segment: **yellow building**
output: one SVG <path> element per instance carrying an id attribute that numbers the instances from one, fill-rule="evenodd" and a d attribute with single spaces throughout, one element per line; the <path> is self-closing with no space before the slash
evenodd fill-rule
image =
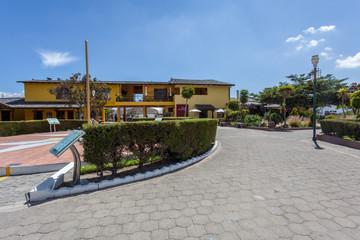
<path id="1" fill-rule="evenodd" d="M 213 80 L 200 80 L 178 79 L 171 78 L 169 82 L 135 81 L 102 81 L 111 88 L 110 95 L 110 100 L 102 110 L 100 117 L 106 121 L 119 121 L 128 117 L 137 117 L 170 116 L 179 117 L 186 116 L 205 118 L 216 118 L 217 114 L 213 111 L 220 108 L 225 108 L 230 98 L 230 87 L 235 85 L 234 84 Z M 60 80 L 49 80 L 39 80 L 17 81 L 24 84 L 25 98 L 0 98 L 0 121 L 37 120 L 49 118 L 68 119 L 77 119 L 80 112 L 79 106 L 71 105 L 60 96 L 56 96 L 49 93 L 49 88 L 56 87 Z M 195 88 L 195 95 L 188 101 L 187 112 L 185 115 L 185 105 L 186 101 L 181 95 L 182 88 L 191 87 Z M 193 109 L 197 109 L 202 112 L 188 112 Z M 87 116 L 84 108 L 82 117 Z M 95 112 L 99 111 L 95 105 Z M 93 111 L 93 105 L 90 110 Z"/>

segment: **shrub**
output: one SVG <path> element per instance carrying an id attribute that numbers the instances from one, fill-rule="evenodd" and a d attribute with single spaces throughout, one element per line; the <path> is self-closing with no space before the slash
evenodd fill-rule
<path id="1" fill-rule="evenodd" d="M 276 112 L 272 113 L 271 113 L 269 117 L 269 120 L 275 122 L 275 124 L 281 123 L 283 119 L 282 119 L 281 115 Z"/>
<path id="2" fill-rule="evenodd" d="M 257 115 L 246 115 L 244 119 L 244 122 L 246 126 L 259 126 L 261 122 L 261 118 L 260 116 L 256 114 Z"/>
<path id="3" fill-rule="evenodd" d="M 338 118 L 332 115 L 329 115 L 324 118 L 326 119 L 336 119 Z"/>
<path id="4" fill-rule="evenodd" d="M 230 100 L 227 106 L 227 108 L 233 111 L 238 111 L 240 107 L 240 103 L 239 100 Z"/>
<path id="5" fill-rule="evenodd" d="M 300 127 L 302 123 L 301 120 L 302 119 L 298 116 L 290 116 L 287 120 L 287 124 L 291 127 Z"/>
<path id="6" fill-rule="evenodd" d="M 360 122 L 356 121 L 347 120 L 331 119 L 326 119 L 320 121 L 322 132 L 325 134 L 334 136 L 342 138 L 342 137 L 347 136 L 356 140 L 356 141 L 360 140 Z"/>
<path id="7" fill-rule="evenodd" d="M 110 164 L 113 168 L 113 174 L 120 164 L 124 150 L 128 150 L 139 158 L 139 168 L 141 169 L 144 163 L 149 159 L 158 156 L 163 160 L 170 159 L 184 160 L 201 154 L 207 151 L 210 147 L 216 136 L 217 120 L 213 119 L 195 119 L 191 120 L 163 121 L 154 121 L 122 123 L 117 123 L 102 125 L 84 125 L 85 132 L 83 145 L 84 147 L 84 160 L 92 164 L 96 165 L 101 172 L 105 169 L 105 165 Z"/>
<path id="8" fill-rule="evenodd" d="M 38 133 L 45 132 L 49 132 L 50 130 L 47 120 L 32 120 L 30 121 L 8 121 L 0 122 L 0 136 L 10 136 L 24 134 Z M 76 129 L 81 128 L 83 124 L 87 122 L 88 121 L 82 120 L 59 120 L 60 124 L 56 126 L 56 130 L 59 131 L 63 131 L 71 129 Z"/>
<path id="9" fill-rule="evenodd" d="M 299 113 L 297 109 L 295 108 L 293 108 L 290 114 L 290 115 L 295 116 L 299 115 Z"/>
<path id="10" fill-rule="evenodd" d="M 303 117 L 302 120 L 302 125 L 305 127 L 311 127 L 312 125 L 310 118 L 306 117 Z"/>

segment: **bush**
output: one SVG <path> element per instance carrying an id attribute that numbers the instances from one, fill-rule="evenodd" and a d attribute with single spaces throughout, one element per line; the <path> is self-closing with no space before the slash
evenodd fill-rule
<path id="1" fill-rule="evenodd" d="M 356 121 L 347 120 L 331 119 L 326 119 L 320 121 L 322 132 L 325 134 L 334 136 L 342 138 L 342 137 L 347 136 L 358 141 L 360 140 L 360 122 Z"/>
<path id="2" fill-rule="evenodd" d="M 238 111 L 240 107 L 240 103 L 239 100 L 230 100 L 227 106 L 227 108 L 233 111 Z"/>
<path id="3" fill-rule="evenodd" d="M 256 114 L 257 115 L 246 115 L 244 119 L 244 122 L 246 126 L 259 126 L 261 122 L 261 118 L 260 116 Z"/>
<path id="4" fill-rule="evenodd" d="M 332 115 L 329 115 L 324 118 L 326 119 L 336 119 L 338 118 Z"/>
<path id="5" fill-rule="evenodd" d="M 275 122 L 275 124 L 281 123 L 283 120 L 280 114 L 279 114 L 275 112 L 271 114 L 270 115 L 269 120 Z"/>
<path id="6" fill-rule="evenodd" d="M 291 127 L 300 127 L 302 123 L 301 118 L 298 116 L 290 116 L 287 120 L 287 124 Z"/>
<path id="7" fill-rule="evenodd" d="M 123 158 L 123 153 L 126 149 L 131 152 L 139 158 L 139 168 L 141 169 L 144 163 L 149 159 L 158 156 L 163 160 L 169 159 L 184 160 L 204 153 L 210 149 L 212 143 L 215 139 L 217 126 L 217 120 L 213 119 L 195 119 L 191 120 L 131 122 L 129 123 L 117 123 L 102 125 L 84 125 L 85 132 L 83 145 L 84 147 L 84 160 L 92 164 L 96 165 L 101 172 L 105 169 L 105 165 L 109 164 L 113 167 L 112 171 L 116 174 L 116 169 Z"/>
<path id="8" fill-rule="evenodd" d="M 299 114 L 298 110 L 295 108 L 293 108 L 290 114 L 290 115 L 294 116 L 298 116 Z"/>
<path id="9" fill-rule="evenodd" d="M 32 120 L 30 121 L 8 121 L 0 122 L 0 136 L 10 136 L 24 134 L 38 133 L 45 132 L 49 132 L 50 130 L 47 120 Z M 56 126 L 56 130 L 59 131 L 63 131 L 71 129 L 76 129 L 81 128 L 83 124 L 87 122 L 86 120 L 59 120 L 60 124 Z"/>

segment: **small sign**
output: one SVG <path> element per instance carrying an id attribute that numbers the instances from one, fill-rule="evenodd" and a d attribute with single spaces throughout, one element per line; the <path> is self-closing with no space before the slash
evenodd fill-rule
<path id="1" fill-rule="evenodd" d="M 80 137 L 82 137 L 85 133 L 84 131 L 78 130 L 74 130 L 61 141 L 48 151 L 52 154 L 57 157 L 59 157 L 64 152 L 72 145 L 77 141 L 78 141 Z"/>
<path id="2" fill-rule="evenodd" d="M 51 124 L 60 124 L 60 123 L 57 118 L 47 118 L 48 123 Z"/>
<path id="3" fill-rule="evenodd" d="M 155 121 L 162 121 L 162 118 L 155 118 L 154 122 Z"/>

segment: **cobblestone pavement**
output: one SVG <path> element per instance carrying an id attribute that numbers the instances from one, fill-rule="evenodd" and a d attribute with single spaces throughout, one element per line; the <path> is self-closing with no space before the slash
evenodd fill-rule
<path id="1" fill-rule="evenodd" d="M 24 205 L 24 197 L 25 193 L 29 191 L 38 185 L 49 177 L 55 173 L 53 172 L 47 172 L 49 173 L 33 174 L 29 175 L 9 176 L 4 179 L 0 180 L 0 206 L 19 205 Z"/>
<path id="2" fill-rule="evenodd" d="M 214 239 L 342 239 L 360 239 L 360 151 L 334 145 L 318 142 L 324 149 L 316 150 L 311 142 L 312 131 L 276 132 L 266 132 L 246 129 L 218 128 L 218 139 L 221 146 L 212 156 L 193 166 L 168 175 L 141 182 L 62 199 L 57 199 L 29 207 L 24 206 L 11 209 L 0 208 L 0 238 L 9 239 L 76 239 L 80 238 L 111 239 Z"/>

